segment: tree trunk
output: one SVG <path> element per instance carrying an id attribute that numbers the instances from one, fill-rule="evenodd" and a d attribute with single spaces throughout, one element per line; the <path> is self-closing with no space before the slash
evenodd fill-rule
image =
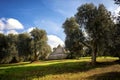
<path id="1" fill-rule="evenodd" d="M 39 60 L 38 57 L 37 52 L 36 54 L 36 50 L 34 53 L 34 57 L 31 61 L 31 63 Z"/>
<path id="2" fill-rule="evenodd" d="M 92 64 L 95 65 L 96 63 L 96 52 L 92 52 Z"/>
<path id="3" fill-rule="evenodd" d="M 37 53 L 35 53 L 34 61 L 37 61 L 38 59 Z"/>
<path id="4" fill-rule="evenodd" d="M 95 45 L 92 52 L 92 65 L 95 65 L 96 63 L 96 59 L 97 49 L 97 45 Z"/>

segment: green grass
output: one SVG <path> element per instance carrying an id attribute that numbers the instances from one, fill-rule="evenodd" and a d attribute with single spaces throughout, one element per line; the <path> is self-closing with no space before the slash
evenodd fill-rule
<path id="1" fill-rule="evenodd" d="M 109 57 L 98 57 L 97 60 L 98 64 L 95 66 L 91 66 L 90 62 L 91 58 L 89 57 L 83 57 L 78 60 L 73 59 L 65 60 L 58 60 L 44 61 L 40 61 L 35 63 L 25 62 L 13 64 L 4 64 L 0 65 L 0 80 L 100 80 L 120 80 L 120 65 L 118 63 L 112 62 L 118 59 L 117 58 Z"/>

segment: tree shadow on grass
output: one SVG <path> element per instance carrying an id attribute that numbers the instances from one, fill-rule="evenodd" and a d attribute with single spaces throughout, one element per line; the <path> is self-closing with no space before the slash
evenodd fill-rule
<path id="1" fill-rule="evenodd" d="M 95 80 L 120 80 L 120 72 L 109 72 L 107 73 L 97 74 L 89 77 L 86 79 Z"/>
<path id="2" fill-rule="evenodd" d="M 6 69 L 2 69 L 0 70 L 4 72 L 2 73 L 1 71 L 0 74 L 0 80 L 32 80 L 34 78 L 38 78 L 43 77 L 47 75 L 63 74 L 64 73 L 71 73 L 84 72 L 89 70 L 92 69 L 100 67 L 104 67 L 116 64 L 115 62 L 105 62 L 97 63 L 97 65 L 95 66 L 91 66 L 89 62 L 67 62 L 63 63 L 58 63 L 47 65 L 31 66 L 15 67 Z"/>

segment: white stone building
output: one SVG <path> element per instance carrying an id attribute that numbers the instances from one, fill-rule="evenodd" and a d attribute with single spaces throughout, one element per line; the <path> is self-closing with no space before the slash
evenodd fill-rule
<path id="1" fill-rule="evenodd" d="M 67 56 L 66 52 L 65 54 L 65 49 L 60 45 L 59 44 L 57 48 L 54 48 L 53 52 L 48 56 L 48 60 L 52 60 L 65 59 Z"/>

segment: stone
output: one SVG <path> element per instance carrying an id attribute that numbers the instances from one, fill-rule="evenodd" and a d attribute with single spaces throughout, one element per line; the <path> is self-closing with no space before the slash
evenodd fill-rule
<path id="1" fill-rule="evenodd" d="M 57 48 L 54 48 L 53 52 L 48 56 L 48 60 L 53 60 L 66 59 L 67 55 L 65 52 L 65 49 L 60 45 L 59 44 Z"/>

